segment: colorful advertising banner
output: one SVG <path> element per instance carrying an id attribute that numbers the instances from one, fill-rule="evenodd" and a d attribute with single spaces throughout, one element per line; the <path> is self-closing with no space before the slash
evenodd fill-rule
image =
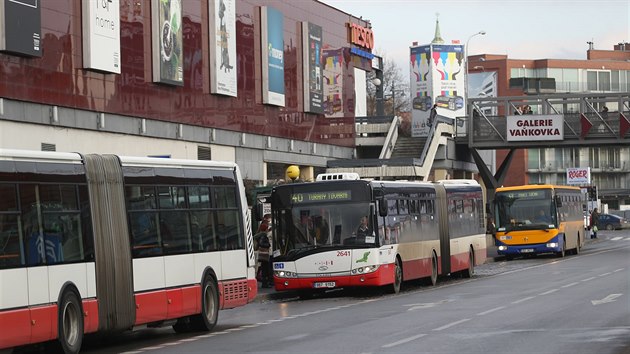
<path id="1" fill-rule="evenodd" d="M 210 73 L 211 93 L 220 94 L 237 97 L 236 47 L 236 31 L 235 0 L 210 0 L 209 5 L 210 32 L 209 37 L 210 43 L 209 47 L 211 52 L 210 56 L 211 74 Z"/>
<path id="2" fill-rule="evenodd" d="M 323 51 L 323 56 L 322 60 L 324 64 L 324 72 L 323 70 L 324 83 L 323 87 L 324 101 L 323 105 L 325 117 L 330 118 L 344 116 L 343 95 L 343 48 L 337 49 L 327 49 Z"/>
<path id="3" fill-rule="evenodd" d="M 322 45 L 322 27 L 308 22 L 302 22 L 303 69 L 304 95 L 304 111 L 320 114 L 324 114 L 323 99 L 323 88 Z"/>
<path id="4" fill-rule="evenodd" d="M 119 13 L 120 5 L 119 0 L 112 0 L 104 1 L 93 0 L 89 1 L 82 1 L 83 51 L 83 58 L 84 68 L 120 74 L 121 70 L 120 63 L 120 18 Z"/>
<path id="5" fill-rule="evenodd" d="M 506 141 L 540 141 L 563 140 L 563 115 L 534 115 L 526 114 L 524 115 L 511 115 L 507 116 L 506 137 Z"/>
<path id="6" fill-rule="evenodd" d="M 275 105 L 284 107 L 285 103 L 284 68 L 284 33 L 284 19 L 281 12 L 271 7 L 265 6 L 261 6 L 261 38 L 263 93 L 263 103 Z"/>
<path id="7" fill-rule="evenodd" d="M 182 13 L 182 7 L 181 0 L 152 0 L 152 15 L 153 77 L 153 81 L 175 85 L 183 85 L 183 68 Z"/>
<path id="8" fill-rule="evenodd" d="M 430 46 L 410 47 L 410 90 L 412 98 L 412 137 L 420 137 L 428 135 L 430 128 L 427 124 L 428 119 L 433 102 L 432 94 L 430 90 L 431 75 L 430 52 L 431 54 Z"/>
<path id="9" fill-rule="evenodd" d="M 17 54 L 22 54 L 37 57 L 42 57 L 41 28 L 41 5 L 39 0 L 0 0 L 0 51 L 5 51 Z"/>
<path id="10" fill-rule="evenodd" d="M 460 45 L 441 45 L 433 44 L 428 46 L 412 47 L 410 59 L 411 77 L 411 87 L 414 97 L 412 101 L 412 136 L 427 136 L 433 123 L 428 120 L 433 104 L 437 105 L 437 115 L 454 118 L 465 115 L 465 77 L 465 60 L 464 47 Z"/>

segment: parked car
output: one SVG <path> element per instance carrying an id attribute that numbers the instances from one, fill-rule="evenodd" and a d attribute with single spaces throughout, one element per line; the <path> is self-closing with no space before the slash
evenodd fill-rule
<path id="1" fill-rule="evenodd" d="M 628 220 L 622 217 L 612 214 L 600 214 L 599 219 L 599 229 L 604 230 L 604 229 L 609 230 L 617 230 L 621 229 L 630 228 L 630 224 L 628 224 Z"/>

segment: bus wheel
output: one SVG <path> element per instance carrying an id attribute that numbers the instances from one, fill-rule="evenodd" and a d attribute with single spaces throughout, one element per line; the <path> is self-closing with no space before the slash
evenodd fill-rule
<path id="1" fill-rule="evenodd" d="M 574 250 L 574 255 L 579 255 L 579 254 L 581 250 L 580 243 L 581 239 L 580 241 L 580 235 L 578 234 L 577 240 L 577 244 L 575 249 Z"/>
<path id="2" fill-rule="evenodd" d="M 218 319 L 219 303 L 217 286 L 214 280 L 210 275 L 206 275 L 202 284 L 201 299 L 202 310 L 200 314 L 192 317 L 191 321 L 194 329 L 202 331 L 211 331 L 216 324 Z"/>
<path id="3" fill-rule="evenodd" d="M 394 281 L 392 285 L 392 292 L 397 295 L 400 291 L 402 282 L 402 268 L 400 262 L 398 258 L 397 257 L 395 261 L 394 276 Z"/>
<path id="4" fill-rule="evenodd" d="M 437 285 L 438 271 L 438 266 L 437 257 L 435 253 L 433 251 L 432 256 L 432 262 L 431 260 L 432 266 L 432 270 L 428 285 L 433 286 Z"/>
<path id="5" fill-rule="evenodd" d="M 472 248 L 470 248 L 469 251 L 469 265 L 467 270 L 464 270 L 462 274 L 464 278 L 471 278 L 474 274 L 475 261 L 474 257 L 474 253 Z"/>
<path id="6" fill-rule="evenodd" d="M 562 246 L 561 251 L 557 253 L 557 256 L 561 258 L 565 257 L 566 253 L 566 243 L 564 239 L 563 242 Z"/>
<path id="7" fill-rule="evenodd" d="M 58 339 L 64 353 L 69 354 L 79 353 L 82 343 L 84 327 L 83 315 L 79 299 L 76 293 L 71 290 L 66 290 L 61 298 L 59 305 L 58 332 Z"/>

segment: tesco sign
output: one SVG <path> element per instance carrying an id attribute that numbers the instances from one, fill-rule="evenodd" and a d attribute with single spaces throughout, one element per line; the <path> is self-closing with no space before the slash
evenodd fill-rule
<path id="1" fill-rule="evenodd" d="M 591 179 L 590 166 L 585 168 L 567 168 L 567 175 L 566 179 L 568 184 L 577 185 L 587 185 L 591 183 Z"/>

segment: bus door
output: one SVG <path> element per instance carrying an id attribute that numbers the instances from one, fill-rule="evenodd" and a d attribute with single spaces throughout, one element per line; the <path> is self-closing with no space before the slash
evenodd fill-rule
<path id="1" fill-rule="evenodd" d="M 438 221 L 440 245 L 441 270 L 441 274 L 447 274 L 451 272 L 450 241 L 448 222 L 448 201 L 446 195 L 446 191 L 444 186 L 439 184 L 435 184 L 436 194 L 436 204 Z"/>

